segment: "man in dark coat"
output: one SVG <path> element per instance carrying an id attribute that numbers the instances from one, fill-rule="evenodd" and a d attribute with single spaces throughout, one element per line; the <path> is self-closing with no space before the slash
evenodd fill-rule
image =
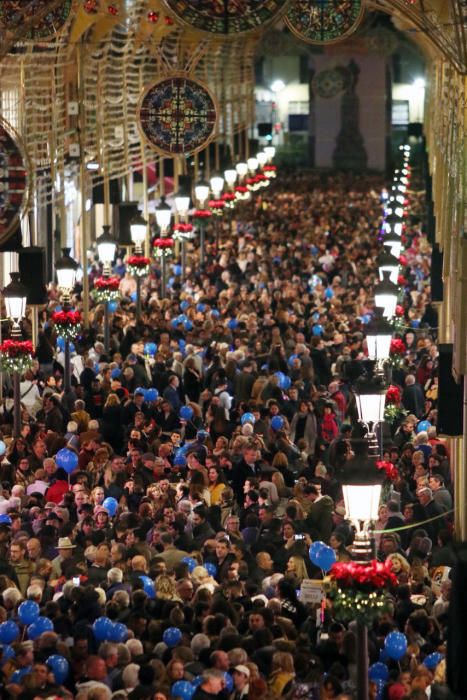
<path id="1" fill-rule="evenodd" d="M 402 394 L 402 404 L 405 409 L 419 418 L 424 414 L 424 404 L 425 400 L 422 388 L 416 381 L 415 376 L 411 374 L 408 374 L 405 380 L 405 387 Z"/>

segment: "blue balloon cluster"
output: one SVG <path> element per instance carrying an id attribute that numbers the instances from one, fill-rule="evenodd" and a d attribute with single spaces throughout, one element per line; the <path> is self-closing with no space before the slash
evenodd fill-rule
<path id="1" fill-rule="evenodd" d="M 328 572 L 336 561 L 336 555 L 333 549 L 321 541 L 316 541 L 311 544 L 309 550 L 309 556 L 312 563 L 323 571 Z"/>
<path id="2" fill-rule="evenodd" d="M 275 375 L 279 381 L 279 387 L 283 390 L 287 390 L 289 389 L 291 385 L 291 381 L 290 377 L 286 375 L 283 372 L 279 371 L 275 373 Z"/>
<path id="3" fill-rule="evenodd" d="M 125 642 L 128 637 L 128 629 L 124 624 L 112 622 L 108 617 L 99 617 L 94 622 L 92 627 L 94 636 L 97 641 Z"/>
<path id="4" fill-rule="evenodd" d="M 198 562 L 192 557 L 187 556 L 182 559 L 182 563 L 184 563 L 187 565 L 189 573 L 191 573 L 198 564 Z"/>
<path id="5" fill-rule="evenodd" d="M 59 450 L 55 457 L 55 459 L 57 466 L 64 469 L 68 473 L 66 474 L 70 474 L 75 470 L 78 465 L 78 455 L 73 451 L 67 448 L 62 448 L 64 449 Z"/>

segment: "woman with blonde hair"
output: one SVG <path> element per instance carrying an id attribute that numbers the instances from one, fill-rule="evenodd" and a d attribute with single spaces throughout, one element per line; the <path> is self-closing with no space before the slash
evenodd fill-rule
<path id="1" fill-rule="evenodd" d="M 396 576 L 400 584 L 401 583 L 407 583 L 408 581 L 411 569 L 410 565 L 406 558 L 400 554 L 396 552 L 388 555 L 385 562 L 390 562 L 392 566 L 392 571 Z"/>
<path id="2" fill-rule="evenodd" d="M 293 578 L 300 585 L 304 579 L 309 578 L 305 563 L 303 557 L 296 555 L 294 555 L 289 558 L 287 562 L 286 573 L 286 578 L 290 579 Z"/>
<path id="3" fill-rule="evenodd" d="M 271 674 L 268 682 L 269 688 L 272 691 L 279 697 L 283 696 L 289 689 L 291 684 L 295 677 L 295 671 L 293 658 L 292 654 L 287 652 L 278 651 L 273 654 L 271 668 Z"/>
<path id="4" fill-rule="evenodd" d="M 182 602 L 180 598 L 178 597 L 174 580 L 169 576 L 165 574 L 160 574 L 155 581 L 156 599 L 167 600 L 178 602 Z"/>

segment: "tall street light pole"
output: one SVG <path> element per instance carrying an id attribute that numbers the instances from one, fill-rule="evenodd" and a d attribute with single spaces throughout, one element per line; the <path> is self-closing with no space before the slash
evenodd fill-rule
<path id="1" fill-rule="evenodd" d="M 76 276 L 79 265 L 70 255 L 70 248 L 62 248 L 62 256 L 55 264 L 58 286 L 62 295 L 62 301 L 63 311 L 67 312 L 71 310 L 71 294 L 74 288 L 76 280 Z M 65 352 L 64 383 L 65 395 L 71 391 L 70 351 L 70 340 L 66 336 L 65 341 Z"/>
<path id="2" fill-rule="evenodd" d="M 3 293 L 7 315 L 12 323 L 11 336 L 12 340 L 20 341 L 22 334 L 20 324 L 21 319 L 25 316 L 27 296 L 27 289 L 20 281 L 20 272 L 10 272 L 11 282 L 4 288 Z M 13 424 L 13 436 L 16 438 L 20 436 L 21 428 L 21 406 L 20 383 L 20 371 L 13 371 L 13 378 L 14 401 Z"/>
<path id="3" fill-rule="evenodd" d="M 172 212 L 170 205 L 167 204 L 164 196 L 162 196 L 159 204 L 155 209 L 156 221 L 160 230 L 161 238 L 166 238 L 170 227 Z M 161 299 L 165 298 L 166 294 L 166 284 L 167 270 L 165 250 L 162 250 L 161 261 Z"/>
<path id="4" fill-rule="evenodd" d="M 96 241 L 99 259 L 103 264 L 103 278 L 109 278 L 111 273 L 111 266 L 115 258 L 117 244 L 110 231 L 110 225 L 104 225 L 102 234 Z M 110 334 L 109 311 L 109 303 L 107 299 L 104 304 L 104 344 L 106 353 L 108 353 L 110 349 Z"/>
<path id="5" fill-rule="evenodd" d="M 209 197 L 210 186 L 208 182 L 202 178 L 196 183 L 194 190 L 195 190 L 195 198 L 199 205 L 200 210 L 205 210 L 207 201 Z M 204 218 L 200 218 L 199 221 L 200 239 L 199 243 L 200 247 L 200 264 L 202 267 L 205 263 L 205 231 L 206 231 Z"/>
<path id="6" fill-rule="evenodd" d="M 135 248 L 134 252 L 136 256 L 143 256 L 143 245 L 145 244 L 147 235 L 147 222 L 139 210 L 130 222 L 130 230 L 131 238 Z M 141 284 L 142 278 L 140 274 L 136 274 L 137 291 L 136 306 L 136 318 L 139 322 L 141 315 Z"/>

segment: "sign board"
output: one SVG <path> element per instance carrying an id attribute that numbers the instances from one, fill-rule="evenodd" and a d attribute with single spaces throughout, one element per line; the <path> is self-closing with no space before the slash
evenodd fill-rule
<path id="1" fill-rule="evenodd" d="M 312 604 L 320 604 L 324 597 L 323 584 L 323 580 L 304 579 L 301 585 L 299 597 L 300 601 L 305 604 L 311 603 Z"/>

